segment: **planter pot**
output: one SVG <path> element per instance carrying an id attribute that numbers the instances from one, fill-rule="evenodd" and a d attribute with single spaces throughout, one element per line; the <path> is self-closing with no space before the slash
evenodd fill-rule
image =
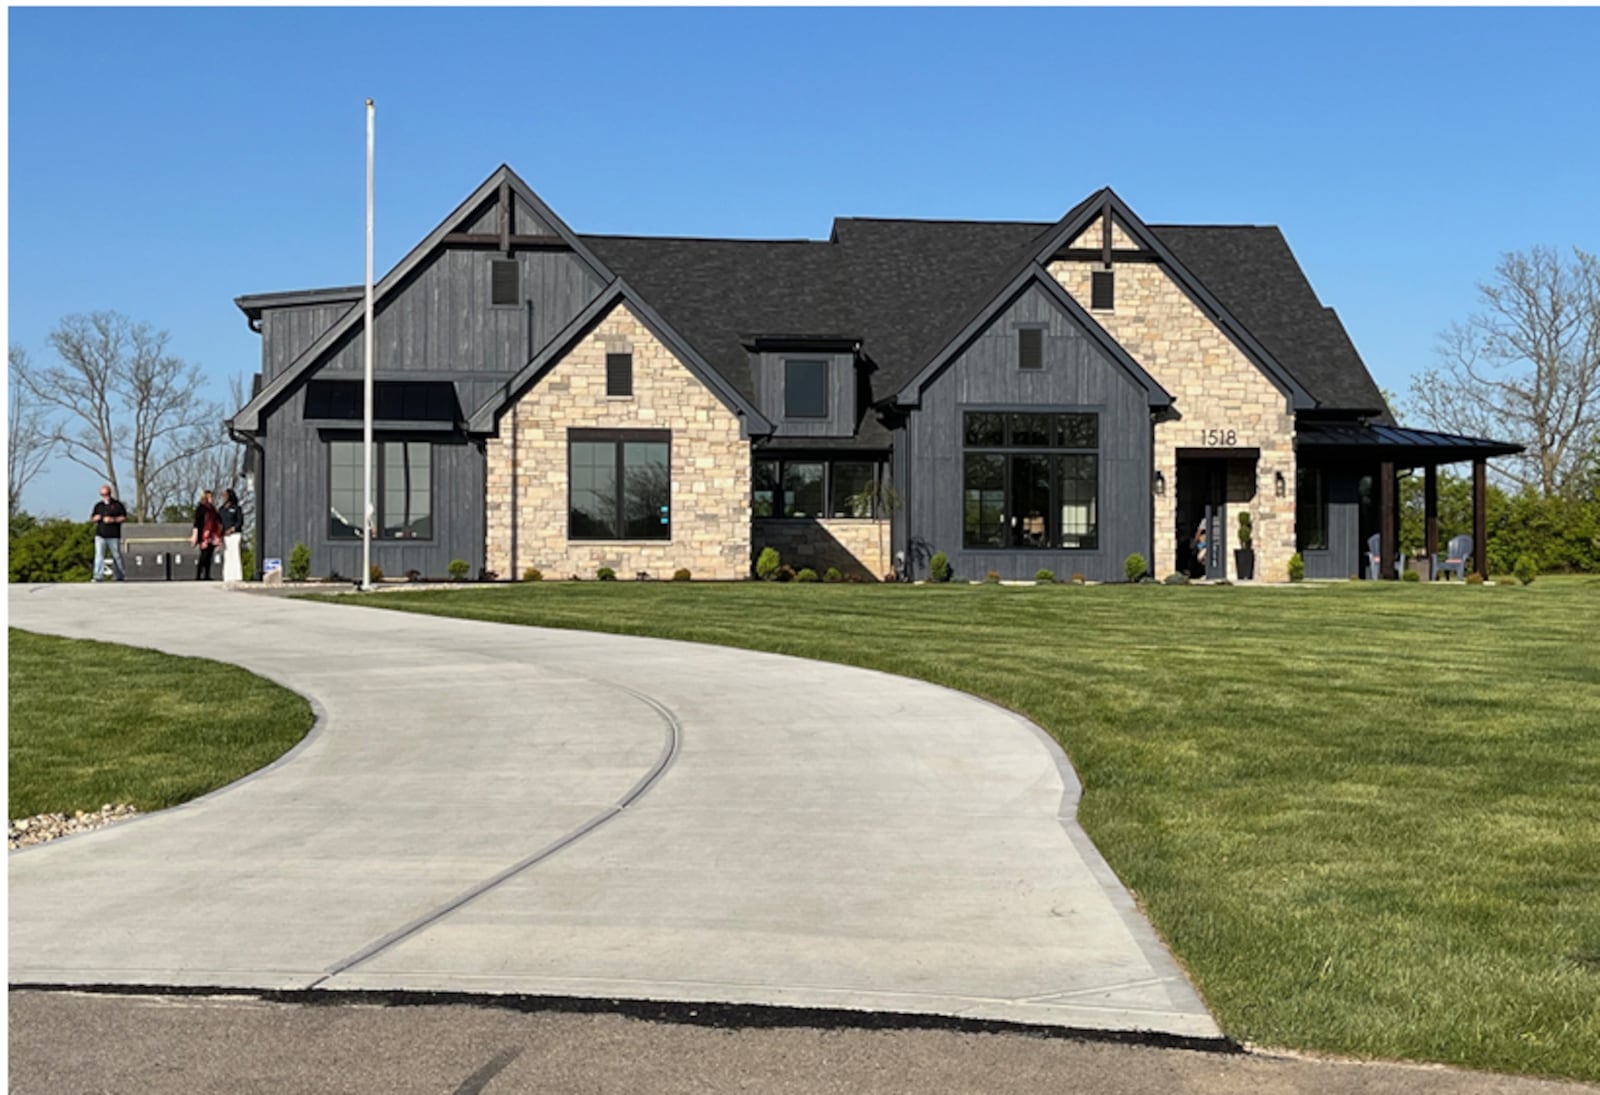
<path id="1" fill-rule="evenodd" d="M 1254 550 L 1249 548 L 1235 549 L 1234 554 L 1237 577 L 1241 580 L 1253 580 L 1254 570 Z"/>

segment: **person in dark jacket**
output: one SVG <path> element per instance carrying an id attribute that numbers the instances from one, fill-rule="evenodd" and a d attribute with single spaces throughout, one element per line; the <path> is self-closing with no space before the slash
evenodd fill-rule
<path id="1" fill-rule="evenodd" d="M 202 492 L 200 500 L 196 508 L 190 542 L 198 551 L 196 567 L 196 581 L 211 581 L 211 566 L 216 548 L 222 544 L 222 522 L 213 500 L 213 493 L 207 490 Z"/>
<path id="2" fill-rule="evenodd" d="M 234 489 L 225 489 L 223 503 L 217 508 L 221 524 L 223 547 L 223 579 L 227 582 L 243 581 L 241 550 L 243 525 L 244 521 L 243 512 Z"/>

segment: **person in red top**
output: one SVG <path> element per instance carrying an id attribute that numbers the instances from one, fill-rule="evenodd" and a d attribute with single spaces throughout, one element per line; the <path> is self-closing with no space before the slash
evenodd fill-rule
<path id="1" fill-rule="evenodd" d="M 204 490 L 195 511 L 194 524 L 191 532 L 190 543 L 198 549 L 196 568 L 196 581 L 211 581 L 211 568 L 215 549 L 223 544 L 223 536 L 221 518 L 214 504 L 213 493 L 209 490 Z"/>

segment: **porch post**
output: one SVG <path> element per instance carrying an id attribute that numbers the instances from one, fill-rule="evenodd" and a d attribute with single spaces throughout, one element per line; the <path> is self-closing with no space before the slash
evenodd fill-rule
<path id="1" fill-rule="evenodd" d="M 1393 461 L 1380 462 L 1379 479 L 1380 536 L 1379 565 L 1379 580 L 1395 579 L 1396 552 L 1396 470 Z"/>
<path id="2" fill-rule="evenodd" d="M 1431 565 L 1435 562 L 1438 554 L 1438 522 L 1437 465 L 1428 465 L 1425 469 L 1425 551 Z"/>
<path id="3" fill-rule="evenodd" d="M 1486 461 L 1482 457 L 1473 461 L 1473 548 L 1474 568 L 1486 581 L 1488 577 L 1486 522 Z"/>

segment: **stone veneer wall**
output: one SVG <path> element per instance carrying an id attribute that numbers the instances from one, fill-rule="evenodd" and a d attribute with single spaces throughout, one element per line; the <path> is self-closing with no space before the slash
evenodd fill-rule
<path id="1" fill-rule="evenodd" d="M 756 554 L 769 545 L 777 550 L 783 562 L 799 569 L 810 566 L 820 576 L 830 567 L 837 567 L 846 578 L 854 577 L 866 581 L 880 580 L 892 569 L 889 561 L 891 540 L 889 521 L 873 519 L 824 519 L 811 520 L 793 519 L 756 519 L 752 527 L 753 549 Z"/>
<path id="2" fill-rule="evenodd" d="M 1165 477 L 1166 494 L 1156 497 L 1153 571 L 1159 579 L 1176 569 L 1177 448 L 1218 448 L 1208 441 L 1208 430 L 1235 431 L 1233 448 L 1259 448 L 1252 513 L 1257 579 L 1286 581 L 1288 560 L 1296 549 L 1294 423 L 1286 398 L 1267 377 L 1183 291 L 1160 263 L 1123 263 L 1115 266 L 1115 309 L 1090 313 L 1174 397 L 1176 416 L 1155 423 L 1153 471 Z M 1057 261 L 1048 266 L 1052 276 L 1088 311 L 1090 303 L 1090 274 L 1098 263 Z M 1276 496 L 1275 472 L 1285 476 L 1285 496 Z M 1235 535 L 1236 515 L 1229 513 L 1228 544 Z"/>
<path id="3" fill-rule="evenodd" d="M 1073 249 L 1086 249 L 1101 250 L 1103 243 L 1102 218 L 1098 217 L 1067 246 Z M 1119 250 L 1140 250 L 1139 245 L 1126 232 L 1117 219 L 1113 217 L 1112 230 L 1112 240 L 1113 248 Z"/>
<path id="4" fill-rule="evenodd" d="M 617 305 L 501 418 L 497 435 L 487 442 L 487 568 L 506 578 L 518 578 L 527 567 L 538 567 L 548 578 L 593 577 L 598 567 L 611 566 L 623 580 L 643 570 L 660 579 L 685 566 L 698 578 L 736 579 L 750 576 L 750 444 L 740 438 L 740 420 L 622 304 Z M 571 428 L 671 430 L 670 541 L 569 541 L 567 431 Z M 633 396 L 606 396 L 606 353 L 633 353 Z M 518 524 L 513 556 L 512 515 Z"/>

